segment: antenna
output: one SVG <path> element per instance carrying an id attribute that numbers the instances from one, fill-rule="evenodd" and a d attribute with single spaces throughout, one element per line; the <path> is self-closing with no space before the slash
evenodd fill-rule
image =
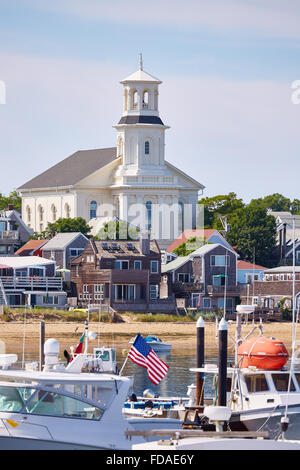
<path id="1" fill-rule="evenodd" d="M 139 70 L 143 70 L 143 64 L 142 53 L 140 53 L 139 56 Z"/>

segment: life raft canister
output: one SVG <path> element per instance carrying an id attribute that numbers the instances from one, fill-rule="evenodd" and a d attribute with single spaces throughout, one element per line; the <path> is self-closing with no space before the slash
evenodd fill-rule
<path id="1" fill-rule="evenodd" d="M 287 350 L 283 343 L 274 338 L 259 337 L 249 338 L 238 347 L 238 356 L 239 364 L 240 368 L 255 367 L 258 369 L 279 370 L 285 365 L 289 358 Z"/>

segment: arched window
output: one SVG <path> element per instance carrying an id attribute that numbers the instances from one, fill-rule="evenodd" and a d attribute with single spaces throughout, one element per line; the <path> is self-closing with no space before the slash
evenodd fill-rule
<path id="1" fill-rule="evenodd" d="M 178 203 L 178 231 L 180 235 L 184 230 L 184 206 L 182 202 L 180 200 Z"/>
<path id="2" fill-rule="evenodd" d="M 151 230 L 152 222 L 152 203 L 151 201 L 147 201 L 146 204 L 146 230 L 150 231 Z"/>
<path id="3" fill-rule="evenodd" d="M 68 203 L 66 203 L 65 206 L 65 216 L 66 218 L 70 218 L 71 211 L 70 207 Z"/>
<path id="4" fill-rule="evenodd" d="M 57 217 L 57 210 L 54 204 L 51 207 L 52 217 L 52 221 L 55 222 Z"/>
<path id="5" fill-rule="evenodd" d="M 145 149 L 144 147 L 145 153 L 145 155 L 149 155 L 150 153 L 150 143 L 151 142 L 147 141 L 145 143 Z"/>
<path id="6" fill-rule="evenodd" d="M 31 210 L 29 206 L 27 206 L 26 209 L 26 214 L 28 224 L 30 221 L 31 223 Z"/>
<path id="7" fill-rule="evenodd" d="M 43 208 L 40 204 L 38 207 L 39 221 L 42 222 L 43 220 L 44 209 Z"/>
<path id="8" fill-rule="evenodd" d="M 143 108 L 148 108 L 149 106 L 149 94 L 148 90 L 144 90 L 143 95 Z"/>
<path id="9" fill-rule="evenodd" d="M 96 218 L 97 214 L 97 202 L 95 201 L 91 201 L 90 204 L 90 219 Z"/>
<path id="10" fill-rule="evenodd" d="M 138 108 L 138 93 L 136 89 L 135 89 L 133 90 L 132 91 L 132 108 L 134 109 Z"/>

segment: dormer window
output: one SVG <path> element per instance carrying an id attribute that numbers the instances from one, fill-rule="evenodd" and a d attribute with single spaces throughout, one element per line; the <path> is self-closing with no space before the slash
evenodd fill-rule
<path id="1" fill-rule="evenodd" d="M 150 143 L 151 142 L 147 141 L 145 143 L 145 149 L 144 147 L 145 153 L 145 155 L 149 155 L 150 153 Z"/>

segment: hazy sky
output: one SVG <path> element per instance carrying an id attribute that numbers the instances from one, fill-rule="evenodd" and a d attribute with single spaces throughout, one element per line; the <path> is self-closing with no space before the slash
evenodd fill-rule
<path id="1" fill-rule="evenodd" d="M 300 105 L 291 103 L 292 83 L 300 78 L 300 0 L 266 0 L 153 0 L 149 1 L 139 0 L 0 0 L 0 81 L 6 87 L 6 104 L 0 104 L 0 147 L 1 179 L 0 192 L 6 194 L 79 149 L 110 147 L 116 145 L 116 132 L 113 127 L 122 115 L 122 85 L 118 82 L 138 69 L 138 53 L 143 52 L 144 69 L 162 80 L 159 97 L 160 115 L 164 123 L 172 127 L 166 131 L 166 159 L 205 185 L 204 195 L 226 194 L 232 190 L 245 200 L 279 192 L 290 198 L 300 198 L 299 180 L 300 170 Z"/>

